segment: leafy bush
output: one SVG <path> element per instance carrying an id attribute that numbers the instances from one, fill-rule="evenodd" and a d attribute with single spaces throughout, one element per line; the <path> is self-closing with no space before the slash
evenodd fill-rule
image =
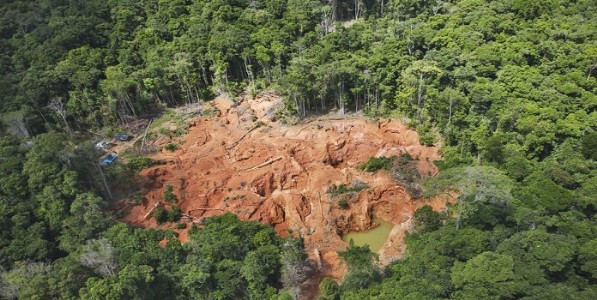
<path id="1" fill-rule="evenodd" d="M 133 194 L 130 199 L 130 202 L 134 204 L 141 204 L 143 201 L 143 196 L 141 192 L 137 192 Z"/>
<path id="2" fill-rule="evenodd" d="M 441 216 L 438 212 L 434 211 L 432 207 L 428 205 L 425 205 L 415 211 L 414 217 L 415 221 L 415 227 L 419 233 L 423 233 L 433 231 L 438 229 L 441 225 Z"/>
<path id="3" fill-rule="evenodd" d="M 160 206 L 155 208 L 153 212 L 153 216 L 159 224 L 162 224 L 166 222 L 176 222 L 181 219 L 182 214 L 182 212 L 181 208 L 177 207 L 172 209 L 168 211 L 164 207 Z"/>
<path id="4" fill-rule="evenodd" d="M 373 172 L 377 171 L 381 169 L 390 170 L 392 166 L 393 161 L 396 157 L 371 157 L 365 164 L 360 167 L 363 170 L 369 172 Z"/>
<path id="5" fill-rule="evenodd" d="M 169 211 L 168 212 L 167 218 L 169 222 L 176 222 L 180 219 L 182 215 L 182 211 L 180 207 L 175 207 L 177 208 L 174 208 Z"/>
<path id="6" fill-rule="evenodd" d="M 143 169 L 148 168 L 152 166 L 162 164 L 162 161 L 157 161 L 147 157 L 136 157 L 132 159 L 127 163 L 127 166 L 130 170 L 134 172 L 138 172 Z"/>
<path id="7" fill-rule="evenodd" d="M 337 253 L 343 259 L 347 266 L 347 273 L 343 279 L 341 289 L 345 291 L 354 291 L 365 288 L 375 281 L 379 280 L 380 275 L 375 262 L 377 259 L 377 255 L 371 251 L 368 245 L 362 246 L 355 246 L 352 238 L 349 243 L 349 249 Z"/>
<path id="8" fill-rule="evenodd" d="M 178 146 L 172 143 L 169 143 L 164 146 L 164 149 L 169 151 L 173 151 L 177 150 Z"/>
<path id="9" fill-rule="evenodd" d="M 169 203 L 174 203 L 178 202 L 178 198 L 173 192 L 173 186 L 169 185 L 168 185 L 165 190 L 163 195 L 166 202 L 167 201 Z"/>
<path id="10" fill-rule="evenodd" d="M 338 201 L 338 205 L 342 208 L 344 209 L 348 208 L 348 201 L 345 199 L 341 199 Z"/>
<path id="11" fill-rule="evenodd" d="M 212 108 L 207 108 L 203 110 L 202 115 L 205 116 L 209 117 L 213 116 L 214 112 L 214 109 Z"/>
<path id="12" fill-rule="evenodd" d="M 359 182 L 355 184 L 352 186 L 348 186 L 344 184 L 337 185 L 333 184 L 328 190 L 327 192 L 331 194 L 333 197 L 344 194 L 349 193 L 356 193 L 364 189 L 368 188 L 369 187 L 365 184 L 359 181 Z"/>
<path id="13" fill-rule="evenodd" d="M 418 130 L 419 138 L 419 142 L 421 145 L 428 146 L 432 146 L 436 142 L 436 138 L 434 133 L 428 128 L 427 127 L 423 127 Z"/>
<path id="14" fill-rule="evenodd" d="M 153 212 L 153 216 L 157 222 L 159 224 L 166 223 L 164 222 L 168 221 L 168 213 L 164 207 L 160 206 L 158 207 L 156 207 Z"/>
<path id="15" fill-rule="evenodd" d="M 159 133 L 163 135 L 166 135 L 170 133 L 170 130 L 168 128 L 164 127 L 159 129 Z"/>
<path id="16" fill-rule="evenodd" d="M 597 160 L 597 132 L 593 132 L 587 134 L 583 136 L 581 140 L 582 144 L 582 152 L 584 156 L 588 159 Z"/>
<path id="17" fill-rule="evenodd" d="M 332 278 L 326 277 L 321 282 L 319 286 L 321 295 L 319 296 L 323 299 L 328 300 L 332 300 L 339 299 L 340 293 L 340 289 L 337 283 Z"/>

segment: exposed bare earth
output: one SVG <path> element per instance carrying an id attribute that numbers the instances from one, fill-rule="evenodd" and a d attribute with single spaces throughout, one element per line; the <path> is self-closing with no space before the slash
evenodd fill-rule
<path id="1" fill-rule="evenodd" d="M 153 154 L 152 158 L 166 160 L 166 164 L 143 170 L 139 179 L 144 195 L 144 205 L 133 206 L 124 219 L 129 224 L 146 227 L 159 227 L 148 212 L 158 204 L 170 207 L 162 198 L 166 185 L 172 185 L 180 201 L 177 205 L 196 222 L 206 217 L 232 211 L 244 220 L 254 220 L 273 225 L 279 235 L 299 234 L 304 238 L 307 252 L 314 261 L 321 259 L 321 269 L 317 277 L 328 276 L 340 278 L 345 271 L 336 254 L 348 246 L 341 238 L 342 233 L 369 229 L 376 226 L 371 219 L 375 215 L 395 225 L 388 240 L 380 252 L 380 263 L 385 264 L 404 255 L 404 234 L 412 229 L 412 214 L 420 205 L 431 204 L 437 211 L 445 208 L 445 199 L 432 200 L 412 199 L 386 170 L 371 174 L 357 168 L 371 157 L 398 155 L 407 152 L 418 159 L 416 166 L 423 177 L 438 173 L 432 162 L 440 158 L 436 147 L 427 147 L 419 145 L 417 133 L 396 120 L 369 121 L 363 118 L 329 116 L 292 126 L 273 121 L 273 113 L 280 102 L 278 98 L 271 96 L 256 99 L 246 99 L 238 105 L 223 97 L 210 102 L 215 111 L 214 116 L 195 119 L 189 123 L 188 134 L 177 138 L 158 140 L 162 145 L 169 142 L 181 144 L 175 152 L 164 151 Z M 349 198 L 349 207 L 343 210 L 338 204 L 338 200 L 327 192 L 332 184 L 352 186 L 357 181 L 370 186 Z M 186 240 L 188 227 L 178 231 L 181 242 Z M 162 228 L 173 228 L 173 224 L 166 224 Z M 180 222 L 190 222 L 187 217 Z"/>

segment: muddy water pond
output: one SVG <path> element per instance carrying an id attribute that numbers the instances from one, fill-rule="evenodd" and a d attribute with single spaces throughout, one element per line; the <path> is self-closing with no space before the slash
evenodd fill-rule
<path id="1" fill-rule="evenodd" d="M 352 239 L 356 246 L 363 246 L 367 244 L 373 253 L 379 252 L 383 245 L 386 241 L 388 239 L 389 235 L 393 228 L 392 224 L 381 219 L 376 217 L 372 220 L 380 225 L 375 228 L 370 230 L 359 232 L 350 232 L 342 237 L 344 241 L 348 242 Z"/>

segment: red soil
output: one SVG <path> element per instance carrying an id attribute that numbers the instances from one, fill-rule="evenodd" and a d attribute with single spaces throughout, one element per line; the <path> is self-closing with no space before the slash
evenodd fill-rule
<path id="1" fill-rule="evenodd" d="M 237 104 L 221 97 L 210 103 L 215 112 L 213 117 L 203 117 L 190 121 L 187 134 L 178 138 L 158 139 L 161 145 L 170 142 L 180 144 L 175 152 L 164 151 L 152 155 L 151 158 L 166 160 L 166 164 L 143 170 L 139 180 L 144 196 L 144 205 L 133 206 L 123 220 L 130 224 L 145 227 L 173 228 L 172 224 L 158 226 L 153 218 L 144 218 L 157 202 L 169 207 L 163 200 L 163 191 L 168 184 L 173 186 L 183 212 L 199 223 L 202 218 L 232 212 L 244 220 L 254 220 L 272 225 L 280 235 L 285 236 L 290 232 L 304 238 L 307 252 L 313 261 L 321 258 L 321 269 L 307 285 L 315 287 L 324 275 L 339 279 L 346 272 L 336 253 L 348 247 L 341 237 L 342 233 L 369 229 L 376 226 L 371 219 L 375 215 L 395 225 L 386 244 L 380 252 L 380 264 L 386 264 L 404 255 L 404 236 L 412 227 L 411 217 L 418 207 L 429 203 L 437 210 L 445 209 L 446 200 L 438 198 L 433 200 L 414 199 L 385 170 L 370 174 L 357 168 L 371 157 L 398 155 L 407 152 L 418 159 L 416 166 L 423 177 L 435 175 L 438 171 L 432 162 L 440 158 L 437 147 L 420 146 L 417 133 L 396 120 L 381 120 L 376 122 L 356 117 L 324 117 L 292 126 L 273 121 L 273 112 L 282 102 L 272 95 L 256 99 L 246 99 Z M 352 186 L 357 180 L 370 186 L 350 198 L 348 209 L 342 209 L 327 191 L 332 184 Z M 186 242 L 188 227 L 179 231 L 179 240 Z M 255 128 L 260 121 L 266 124 Z"/>

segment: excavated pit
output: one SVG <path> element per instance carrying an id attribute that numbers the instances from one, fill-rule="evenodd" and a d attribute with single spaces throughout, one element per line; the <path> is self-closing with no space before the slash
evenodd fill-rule
<path id="1" fill-rule="evenodd" d="M 319 268 L 317 278 L 328 276 L 339 279 L 345 271 L 336 253 L 349 245 L 340 237 L 347 232 L 367 230 L 375 226 L 373 215 L 393 224 L 393 229 L 379 253 L 382 266 L 404 255 L 404 234 L 413 228 L 411 218 L 417 208 L 427 204 L 438 210 L 445 209 L 445 200 L 440 198 L 432 200 L 413 199 L 387 170 L 371 173 L 360 170 L 359 166 L 372 157 L 399 155 L 406 152 L 415 158 L 414 165 L 422 178 L 435 175 L 438 170 L 432 162 L 440 158 L 437 147 L 420 146 L 417 133 L 396 120 L 372 121 L 364 118 L 347 116 L 326 116 L 291 126 L 275 121 L 274 112 L 281 104 L 280 98 L 270 95 L 253 99 L 246 97 L 238 104 L 221 97 L 205 105 L 212 107 L 213 115 L 192 120 L 188 124 L 188 133 L 180 137 L 160 138 L 156 142 L 162 146 L 168 143 L 178 144 L 178 150 L 172 152 L 164 150 L 149 156 L 154 159 L 163 160 L 167 163 L 141 171 L 138 181 L 144 196 L 143 204 L 133 206 L 123 220 L 133 226 L 168 228 L 178 232 L 181 242 L 187 241 L 188 226 L 184 229 L 174 229 L 174 224 L 158 225 L 149 213 L 158 203 L 170 208 L 162 196 L 167 185 L 173 186 L 183 213 L 193 218 L 183 218 L 181 222 L 200 222 L 202 218 L 232 212 L 244 220 L 253 220 L 272 225 L 280 235 L 285 236 L 291 232 L 304 238 L 307 253 Z M 331 185 L 344 186 L 367 185 L 364 189 L 337 196 L 328 192 Z M 339 206 L 339 198 L 345 199 L 347 207 Z"/>

